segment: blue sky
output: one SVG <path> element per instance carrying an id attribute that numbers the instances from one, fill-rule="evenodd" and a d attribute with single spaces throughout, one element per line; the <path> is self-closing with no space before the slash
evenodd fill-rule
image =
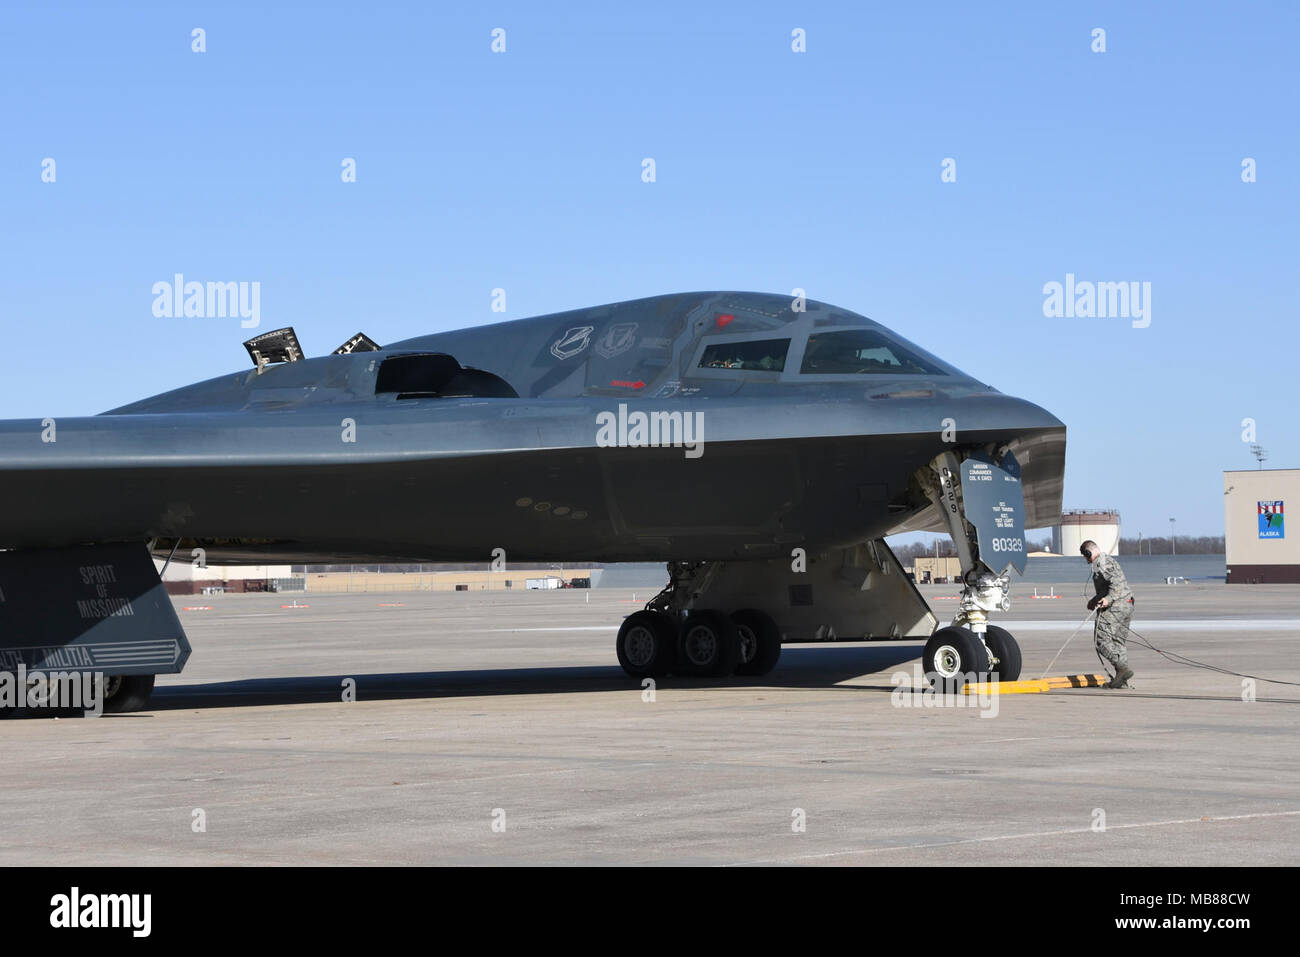
<path id="1" fill-rule="evenodd" d="M 261 331 L 294 324 L 309 354 L 323 354 L 360 328 L 379 341 L 672 291 L 729 288 L 807 294 L 871 316 L 972 374 L 1050 409 L 1069 425 L 1066 506 L 1120 508 L 1126 534 L 1164 535 L 1175 515 L 1180 534 L 1222 534 L 1222 469 L 1254 467 L 1240 422 L 1253 417 L 1272 467 L 1300 466 L 1295 429 L 1300 138 L 1295 101 L 1300 14 L 1295 4 L 1018 3 L 981 11 L 961 4 L 472 4 L 371 4 L 10 4 L 0 41 L 0 204 L 5 238 L 0 277 L 9 358 L 0 386 L 2 417 L 86 414 L 247 365 L 238 319 L 156 319 L 151 286 L 181 271 L 188 279 L 261 282 Z M 1140 330 L 1124 319 L 1045 318 L 1042 285 L 1070 273 L 1082 280 L 1151 282 L 1151 326 Z M 507 291 L 506 316 L 489 311 L 494 287 Z M 655 158 L 657 182 L 641 182 L 642 158 Z M 506 53 L 489 50 L 494 27 L 506 29 Z M 356 159 L 357 182 L 340 181 L 343 158 Z M 806 30 L 807 53 L 791 52 L 792 29 Z M 1257 183 L 1241 182 L 1244 157 L 1257 161 Z M 955 159 L 957 182 L 940 182 L 941 162 Z M 191 52 L 193 28 L 205 29 L 207 52 Z M 1090 50 L 1095 27 L 1106 30 L 1106 53 Z M 41 182 L 44 158 L 55 159 L 56 182 Z"/>

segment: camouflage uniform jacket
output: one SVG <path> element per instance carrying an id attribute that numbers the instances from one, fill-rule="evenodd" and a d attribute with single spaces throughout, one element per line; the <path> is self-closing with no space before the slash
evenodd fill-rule
<path id="1" fill-rule="evenodd" d="M 1129 602 L 1133 595 L 1124 573 L 1117 560 L 1108 554 L 1103 553 L 1092 563 L 1092 575 L 1097 597 L 1110 597 L 1112 607 Z"/>

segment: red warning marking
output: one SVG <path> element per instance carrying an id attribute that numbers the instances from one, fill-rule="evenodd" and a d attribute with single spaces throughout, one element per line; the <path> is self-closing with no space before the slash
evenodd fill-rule
<path id="1" fill-rule="evenodd" d="M 184 606 L 182 610 L 187 611 L 213 610 L 211 606 Z"/>
<path id="2" fill-rule="evenodd" d="M 733 314 L 721 314 L 716 317 L 716 325 L 718 328 L 722 328 L 730 324 L 735 318 Z"/>
<path id="3" fill-rule="evenodd" d="M 638 380 L 634 382 L 627 380 L 611 380 L 610 385 L 613 387 L 620 387 L 636 389 L 640 389 L 645 387 L 644 381 Z"/>

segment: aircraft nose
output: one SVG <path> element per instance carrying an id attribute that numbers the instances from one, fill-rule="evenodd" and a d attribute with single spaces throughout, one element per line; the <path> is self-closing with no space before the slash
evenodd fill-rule
<path id="1" fill-rule="evenodd" d="M 1026 399 L 991 391 L 981 391 L 957 398 L 951 404 L 960 429 L 965 418 L 967 430 L 1012 429 L 1016 430 L 1037 429 L 1065 429 L 1064 423 L 1044 408 Z"/>

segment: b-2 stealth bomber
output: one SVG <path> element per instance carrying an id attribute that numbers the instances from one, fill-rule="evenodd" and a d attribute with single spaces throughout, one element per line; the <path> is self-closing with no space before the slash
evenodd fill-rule
<path id="1" fill-rule="evenodd" d="M 926 638 L 923 666 L 936 683 L 952 685 L 975 673 L 1016 679 L 1021 655 L 1013 638 L 987 618 L 1006 606 L 1011 568 L 1025 568 L 1024 530 L 1060 520 L 1065 426 L 1042 408 L 985 385 L 870 319 L 833 305 L 760 293 L 709 292 L 668 295 L 412 338 L 382 346 L 360 333 L 329 355 L 307 358 L 292 328 L 266 333 L 246 342 L 254 366 L 89 417 L 0 422 L 0 549 L 0 670 L 74 669 L 109 676 L 109 711 L 144 707 L 156 674 L 179 672 L 190 649 L 151 559 L 202 547 L 209 563 L 487 561 L 502 548 L 508 561 L 667 562 L 664 592 L 624 620 L 616 641 L 617 659 L 630 676 L 764 674 L 776 666 L 782 643 L 875 638 Z M 940 625 L 884 541 L 887 535 L 919 530 L 951 533 L 963 570 L 953 624 Z"/>

